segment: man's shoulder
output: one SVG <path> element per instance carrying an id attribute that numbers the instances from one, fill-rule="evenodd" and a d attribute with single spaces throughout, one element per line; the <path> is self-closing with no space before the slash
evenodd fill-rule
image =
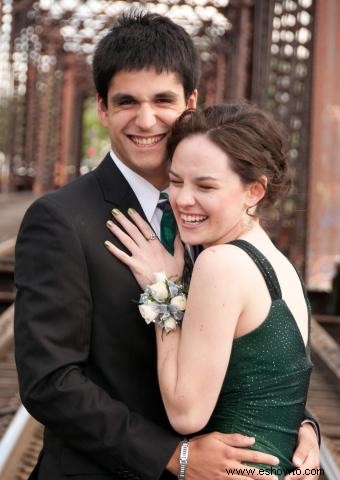
<path id="1" fill-rule="evenodd" d="M 52 203 L 62 204 L 66 203 L 69 205 L 73 205 L 68 202 L 76 201 L 78 204 L 91 199 L 96 194 L 100 193 L 100 188 L 98 184 L 98 172 L 102 169 L 104 164 L 108 164 L 106 156 L 97 167 L 91 171 L 72 180 L 68 183 L 56 190 L 45 194 L 36 201 L 39 203 L 43 203 L 47 204 Z M 114 177 L 113 171 L 111 175 Z"/>
<path id="2" fill-rule="evenodd" d="M 56 190 L 46 193 L 37 199 L 32 206 L 39 205 L 66 205 L 71 206 L 75 203 L 79 202 L 79 200 L 88 198 L 94 188 L 95 189 L 96 182 L 94 172 L 90 172 L 69 182 Z"/>
<path id="3" fill-rule="evenodd" d="M 45 211 L 55 212 L 58 216 L 58 212 L 62 213 L 67 216 L 72 216 L 75 212 L 88 209 L 88 207 L 101 201 L 102 195 L 96 177 L 95 172 L 92 171 L 71 181 L 65 185 L 56 190 L 46 193 L 34 201 L 26 212 L 29 215 Z"/>

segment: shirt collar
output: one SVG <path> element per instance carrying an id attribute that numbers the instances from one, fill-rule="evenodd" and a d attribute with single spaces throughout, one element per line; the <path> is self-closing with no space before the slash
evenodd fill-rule
<path id="1" fill-rule="evenodd" d="M 141 176 L 135 172 L 123 163 L 111 149 L 110 154 L 112 159 L 120 171 L 127 181 L 134 192 L 143 210 L 148 221 L 150 222 L 156 210 L 159 199 L 160 191 L 156 188 L 149 182 Z"/>

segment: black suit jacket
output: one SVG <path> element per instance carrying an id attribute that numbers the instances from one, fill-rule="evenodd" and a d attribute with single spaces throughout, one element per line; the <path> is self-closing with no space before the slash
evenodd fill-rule
<path id="1" fill-rule="evenodd" d="M 137 198 L 108 154 L 96 170 L 76 180 L 63 188 L 40 199 L 31 206 L 24 217 L 17 240 L 15 281 L 17 288 L 15 316 L 15 335 L 16 357 L 22 401 L 29 413 L 46 426 L 43 451 L 36 479 L 57 480 L 73 475 L 82 480 L 96 478 L 99 474 L 101 479 L 138 478 L 149 480 L 175 478 L 163 469 L 181 438 L 170 428 L 163 406 L 157 380 L 154 329 L 147 326 L 140 316 L 134 300 L 139 299 L 140 289 L 130 271 L 107 251 L 104 245 L 106 239 L 116 242 L 105 225 L 114 206 L 124 212 L 131 206 L 143 214 Z"/>

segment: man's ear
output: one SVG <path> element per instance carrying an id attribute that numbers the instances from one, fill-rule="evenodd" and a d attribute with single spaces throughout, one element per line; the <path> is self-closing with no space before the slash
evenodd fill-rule
<path id="1" fill-rule="evenodd" d="M 188 99 L 187 104 L 187 108 L 192 109 L 196 109 L 197 106 L 198 92 L 196 88 L 192 93 Z"/>
<path id="2" fill-rule="evenodd" d="M 96 98 L 97 100 L 97 105 L 98 117 L 102 125 L 107 128 L 108 126 L 108 116 L 107 107 L 104 102 L 102 97 L 101 97 L 97 94 Z"/>

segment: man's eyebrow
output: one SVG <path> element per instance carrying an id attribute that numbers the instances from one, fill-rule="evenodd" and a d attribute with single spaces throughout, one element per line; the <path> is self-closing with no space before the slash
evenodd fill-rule
<path id="1" fill-rule="evenodd" d="M 113 104 L 118 104 L 122 102 L 123 101 L 128 101 L 135 100 L 135 98 L 133 95 L 125 93 L 117 93 L 111 97 L 110 98 L 110 103 Z"/>
<path id="2" fill-rule="evenodd" d="M 113 104 L 119 104 L 124 101 L 136 101 L 136 97 L 131 94 L 122 92 L 118 92 L 110 98 L 110 103 Z M 179 96 L 179 95 L 174 92 L 170 90 L 169 91 L 165 91 L 157 93 L 154 96 L 155 99 L 166 98 L 172 100 L 177 100 Z"/>
<path id="3" fill-rule="evenodd" d="M 160 92 L 154 95 L 154 98 L 167 98 L 176 100 L 179 96 L 179 95 L 174 92 L 170 90 L 168 91 L 166 91 Z"/>

